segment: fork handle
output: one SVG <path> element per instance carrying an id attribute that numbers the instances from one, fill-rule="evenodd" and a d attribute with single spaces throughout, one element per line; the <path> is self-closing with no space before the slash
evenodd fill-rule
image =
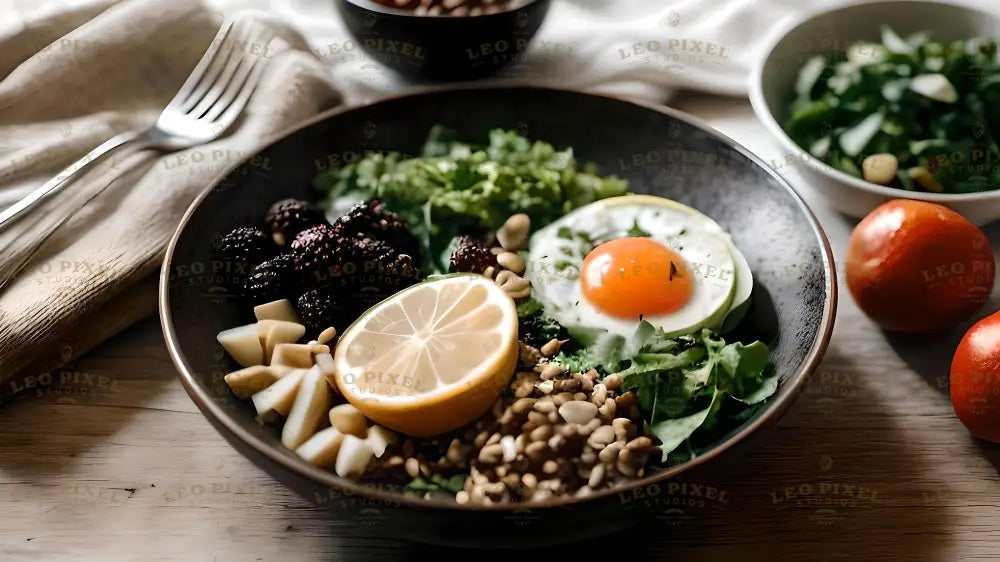
<path id="1" fill-rule="evenodd" d="M 61 189 L 83 174 L 102 160 L 112 151 L 125 145 L 133 142 L 141 136 L 142 132 L 125 132 L 117 135 L 106 141 L 63 170 L 50 180 L 2 212 L 0 212 L 0 231 L 2 231 L 38 204 L 48 195 Z"/>

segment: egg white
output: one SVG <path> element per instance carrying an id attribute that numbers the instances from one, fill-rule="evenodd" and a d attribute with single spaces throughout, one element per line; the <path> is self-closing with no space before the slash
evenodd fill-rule
<path id="1" fill-rule="evenodd" d="M 577 209 L 535 233 L 530 239 L 530 254 L 525 276 L 532 284 L 532 296 L 544 305 L 547 314 L 567 328 L 601 329 L 626 337 L 633 333 L 642 319 L 672 335 L 689 334 L 704 327 L 718 329 L 734 303 L 734 296 L 745 291 L 748 284 L 739 278 L 740 265 L 732 255 L 736 251 L 729 236 L 715 221 L 693 209 L 663 198 L 648 196 L 625 196 L 599 201 Z M 613 317 L 598 308 L 583 295 L 580 274 L 584 258 L 597 243 L 637 235 L 645 236 L 671 249 L 681 256 L 695 280 L 690 300 L 677 311 L 667 314 L 628 318 Z"/>

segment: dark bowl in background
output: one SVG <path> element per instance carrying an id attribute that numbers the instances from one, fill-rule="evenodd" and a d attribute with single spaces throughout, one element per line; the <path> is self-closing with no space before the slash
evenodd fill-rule
<path id="1" fill-rule="evenodd" d="M 549 9 L 550 0 L 523 0 L 515 2 L 512 9 L 495 14 L 471 16 L 440 16 L 416 15 L 410 11 L 388 7 L 369 0 L 336 0 L 338 11 L 359 47 L 375 60 L 409 78 L 433 81 L 448 81 L 467 80 L 484 77 L 496 72 L 511 63 L 522 54 L 542 23 Z"/>
<path id="2" fill-rule="evenodd" d="M 160 310 L 165 339 L 186 391 L 218 431 L 246 457 L 313 503 L 330 508 L 331 516 L 400 538 L 442 544 L 482 547 L 530 546 L 572 541 L 616 531 L 652 516 L 648 502 L 631 500 L 666 489 L 664 481 L 714 458 L 736 459 L 734 451 L 752 443 L 749 437 L 774 424 L 788 410 L 825 352 L 834 324 L 836 289 L 832 251 L 815 217 L 783 178 L 744 148 L 683 113 L 671 109 L 609 97 L 552 89 L 516 87 L 453 89 L 394 97 L 364 107 L 335 109 L 278 136 L 257 154 L 233 167 L 190 207 L 168 248 L 161 276 Z M 781 380 L 778 391 L 750 417 L 697 458 L 616 489 L 600 491 L 587 498 L 566 498 L 524 507 L 518 504 L 475 506 L 408 498 L 397 492 L 362 485 L 308 464 L 281 445 L 279 429 L 257 423 L 251 401 L 234 398 L 221 377 L 237 367 L 214 340 L 218 331 L 252 321 L 252 312 L 224 290 L 225 277 L 239 272 L 212 271 L 212 242 L 236 226 L 259 222 L 271 202 L 287 197 L 310 198 L 312 179 L 319 170 L 357 159 L 365 150 L 418 153 L 431 126 L 444 123 L 468 141 L 484 141 L 490 128 L 509 128 L 560 147 L 572 146 L 577 159 L 596 163 L 601 173 L 627 177 L 631 191 L 666 196 L 701 210 L 730 232 L 751 266 L 755 281 L 752 305 L 737 333 L 741 341 L 761 339 L 771 346 L 771 359 Z"/>

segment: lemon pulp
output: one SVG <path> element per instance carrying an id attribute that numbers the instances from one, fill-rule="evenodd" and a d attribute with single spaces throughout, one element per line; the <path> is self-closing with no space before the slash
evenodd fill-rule
<path id="1" fill-rule="evenodd" d="M 472 421 L 488 410 L 510 380 L 517 362 L 517 314 L 513 300 L 490 280 L 478 275 L 454 275 L 410 287 L 383 301 L 368 311 L 345 331 L 335 350 L 335 379 L 345 398 L 375 422 L 409 435 L 426 436 L 449 431 Z"/>

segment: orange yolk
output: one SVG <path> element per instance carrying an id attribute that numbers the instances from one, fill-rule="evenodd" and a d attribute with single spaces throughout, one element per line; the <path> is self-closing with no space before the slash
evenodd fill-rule
<path id="1" fill-rule="evenodd" d="M 616 317 L 638 319 L 640 315 L 651 316 L 671 313 L 681 308 L 689 301 L 693 291 L 693 278 L 683 259 L 671 249 L 648 238 L 633 237 L 613 240 L 602 244 L 593 249 L 584 260 L 580 277 L 584 297 L 592 304 L 603 312 Z"/>

